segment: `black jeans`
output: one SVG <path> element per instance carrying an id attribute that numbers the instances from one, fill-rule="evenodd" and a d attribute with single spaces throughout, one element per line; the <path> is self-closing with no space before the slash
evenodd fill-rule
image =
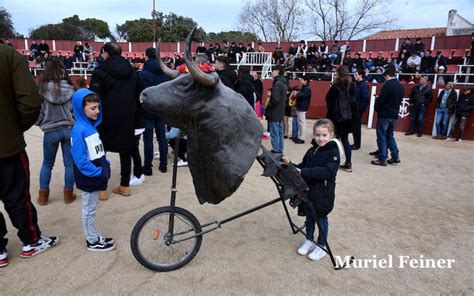
<path id="1" fill-rule="evenodd" d="M 361 118 L 364 112 L 364 111 L 360 112 L 354 116 L 352 120 L 353 130 L 353 140 L 354 146 L 359 147 L 361 146 Z"/>
<path id="2" fill-rule="evenodd" d="M 139 150 L 140 135 L 136 135 L 135 138 L 135 144 L 134 148 L 131 153 L 131 155 L 133 163 L 133 175 L 138 178 L 140 178 L 143 173 L 143 169 L 141 157 Z"/>
<path id="3" fill-rule="evenodd" d="M 18 229 L 17 233 L 21 241 L 26 244 L 32 244 L 39 240 L 41 233 L 37 221 L 37 213 L 35 208 L 31 201 L 30 191 L 30 182 L 29 161 L 26 153 L 24 150 L 17 155 L 6 158 L 0 158 L 0 198 L 4 204 L 5 209 L 9 216 L 13 226 Z M 7 232 L 5 219 L 0 211 L 0 249 L 5 248 L 8 241 L 5 237 Z"/>
<path id="4" fill-rule="evenodd" d="M 151 171 L 153 158 L 153 131 L 155 131 L 159 146 L 160 158 L 160 166 L 166 167 L 167 165 L 168 144 L 165 135 L 165 124 L 158 118 L 149 118 L 145 117 L 144 147 L 144 168 Z"/>
<path id="5" fill-rule="evenodd" d="M 119 153 L 120 161 L 120 172 L 121 178 L 120 185 L 126 187 L 128 187 L 130 182 L 131 167 L 132 161 L 132 152 L 121 152 Z"/>

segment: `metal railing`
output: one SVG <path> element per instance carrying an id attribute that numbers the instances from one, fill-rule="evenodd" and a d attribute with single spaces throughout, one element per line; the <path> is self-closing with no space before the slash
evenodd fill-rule
<path id="1" fill-rule="evenodd" d="M 262 66 L 262 79 L 267 79 L 271 78 L 272 66 L 272 52 L 247 52 L 243 53 L 241 57 L 239 55 L 237 58 L 238 60 L 237 69 L 242 66 Z"/>

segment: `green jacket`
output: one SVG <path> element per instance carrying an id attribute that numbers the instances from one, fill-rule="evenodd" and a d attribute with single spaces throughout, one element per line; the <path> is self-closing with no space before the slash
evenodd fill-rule
<path id="1" fill-rule="evenodd" d="M 40 96 L 36 85 L 29 70 L 25 60 L 16 50 L 6 45 L 0 44 L 0 158 L 4 158 L 16 155 L 22 151 L 26 146 L 23 135 L 36 121 L 38 117 L 42 100 Z"/>

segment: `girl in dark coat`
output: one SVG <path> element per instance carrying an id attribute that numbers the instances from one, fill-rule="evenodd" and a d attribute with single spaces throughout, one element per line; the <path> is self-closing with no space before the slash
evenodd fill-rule
<path id="1" fill-rule="evenodd" d="M 341 117 L 338 102 L 341 98 L 352 100 L 348 103 L 353 105 L 352 99 L 355 94 L 355 86 L 350 76 L 347 66 L 342 65 L 337 69 L 335 77 L 335 82 L 329 90 L 326 96 L 327 110 L 327 118 L 332 120 L 335 126 L 336 137 L 340 139 L 344 148 L 344 152 L 346 159 L 345 164 L 341 166 L 341 169 L 350 172 L 352 171 L 351 154 L 351 148 L 348 137 L 349 133 L 352 133 L 352 119 L 341 119 Z M 341 92 L 346 92 L 345 96 Z"/>
<path id="2" fill-rule="evenodd" d="M 322 228 L 317 239 L 317 246 L 314 242 L 315 220 L 308 205 L 303 204 L 299 208 L 298 212 L 306 217 L 306 239 L 302 246 L 297 250 L 298 254 L 305 256 L 312 260 L 319 260 L 325 256 L 326 252 L 321 249 L 326 244 L 328 232 L 328 220 L 327 215 L 333 210 L 335 195 L 335 181 L 340 161 L 340 153 L 338 140 L 334 139 L 335 131 L 333 123 L 328 119 L 320 119 L 314 124 L 313 133 L 314 138 L 312 142 L 313 146 L 306 153 L 301 163 L 297 166 L 300 173 L 309 186 L 309 190 L 308 197 L 314 208 Z M 287 158 L 283 156 L 284 163 L 290 163 Z"/>

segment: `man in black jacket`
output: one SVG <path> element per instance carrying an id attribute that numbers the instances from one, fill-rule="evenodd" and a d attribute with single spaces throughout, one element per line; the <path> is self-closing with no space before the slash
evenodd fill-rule
<path id="1" fill-rule="evenodd" d="M 413 135 L 415 130 L 418 128 L 418 132 L 417 136 L 421 137 L 423 133 L 425 117 L 426 107 L 430 102 L 432 98 L 432 93 L 431 89 L 427 84 L 427 76 L 422 76 L 418 85 L 417 85 L 412 89 L 409 102 L 412 106 L 412 114 L 411 123 L 408 132 L 404 135 Z"/>
<path id="2" fill-rule="evenodd" d="M 284 144 L 283 143 L 284 139 L 283 132 L 283 121 L 288 85 L 287 79 L 284 76 L 284 68 L 280 66 L 273 68 L 272 75 L 274 79 L 270 100 L 265 111 L 265 115 L 269 123 L 270 131 L 270 135 L 272 147 L 272 152 L 277 153 L 283 153 Z"/>
<path id="3" fill-rule="evenodd" d="M 400 105 L 403 99 L 404 93 L 404 89 L 400 83 L 395 77 L 396 73 L 394 66 L 389 65 L 383 74 L 386 81 L 381 90 L 380 96 L 376 99 L 375 108 L 377 115 L 376 131 L 377 135 L 378 159 L 371 162 L 374 165 L 386 166 L 387 163 L 394 164 L 400 162 L 399 155 L 399 151 L 394 136 L 394 128 L 397 123 Z M 391 155 L 391 159 L 387 160 L 387 149 L 390 149 Z"/>
<path id="4" fill-rule="evenodd" d="M 235 90 L 236 92 L 241 94 L 253 109 L 254 109 L 255 99 L 253 81 L 252 75 L 251 77 L 250 72 L 250 68 L 245 66 L 243 66 L 239 68 L 238 73 L 238 79 L 236 82 L 235 86 Z"/>
<path id="5" fill-rule="evenodd" d="M 236 75 L 235 71 L 231 69 L 229 65 L 228 58 L 224 56 L 219 56 L 216 58 L 216 62 L 215 66 L 216 72 L 219 76 L 220 79 L 224 84 L 225 85 L 233 90 L 235 89 L 234 85 L 237 78 Z"/>
<path id="6" fill-rule="evenodd" d="M 110 42 L 104 45 L 104 55 L 105 61 L 98 67 L 94 71 L 91 78 L 90 86 L 90 90 L 96 93 L 100 96 L 102 107 L 103 120 L 98 129 L 100 137 L 104 145 L 105 150 L 109 152 L 116 152 L 120 154 L 121 176 L 120 185 L 114 188 L 112 192 L 125 196 L 131 196 L 129 185 L 131 172 L 131 153 L 135 146 L 135 133 L 136 119 L 139 101 L 138 101 L 142 86 L 138 75 L 132 68 L 129 62 L 121 56 L 122 51 L 120 46 L 116 43 Z M 101 199 L 106 199 L 102 195 Z"/>
<path id="7" fill-rule="evenodd" d="M 354 78 L 356 82 L 355 97 L 354 97 L 356 105 L 353 114 L 352 118 L 353 132 L 353 137 L 354 143 L 351 147 L 352 150 L 356 150 L 360 149 L 361 143 L 361 118 L 367 107 L 369 103 L 369 88 L 365 79 L 364 78 L 364 72 L 363 68 L 359 68 L 354 74 Z"/>
<path id="8" fill-rule="evenodd" d="M 298 138 L 293 141 L 297 144 L 305 144 L 306 118 L 306 114 L 309 108 L 311 99 L 311 88 L 309 84 L 310 82 L 310 76 L 306 75 L 300 79 L 301 87 L 301 91 L 298 92 L 296 102 L 297 115 L 298 127 Z"/>

